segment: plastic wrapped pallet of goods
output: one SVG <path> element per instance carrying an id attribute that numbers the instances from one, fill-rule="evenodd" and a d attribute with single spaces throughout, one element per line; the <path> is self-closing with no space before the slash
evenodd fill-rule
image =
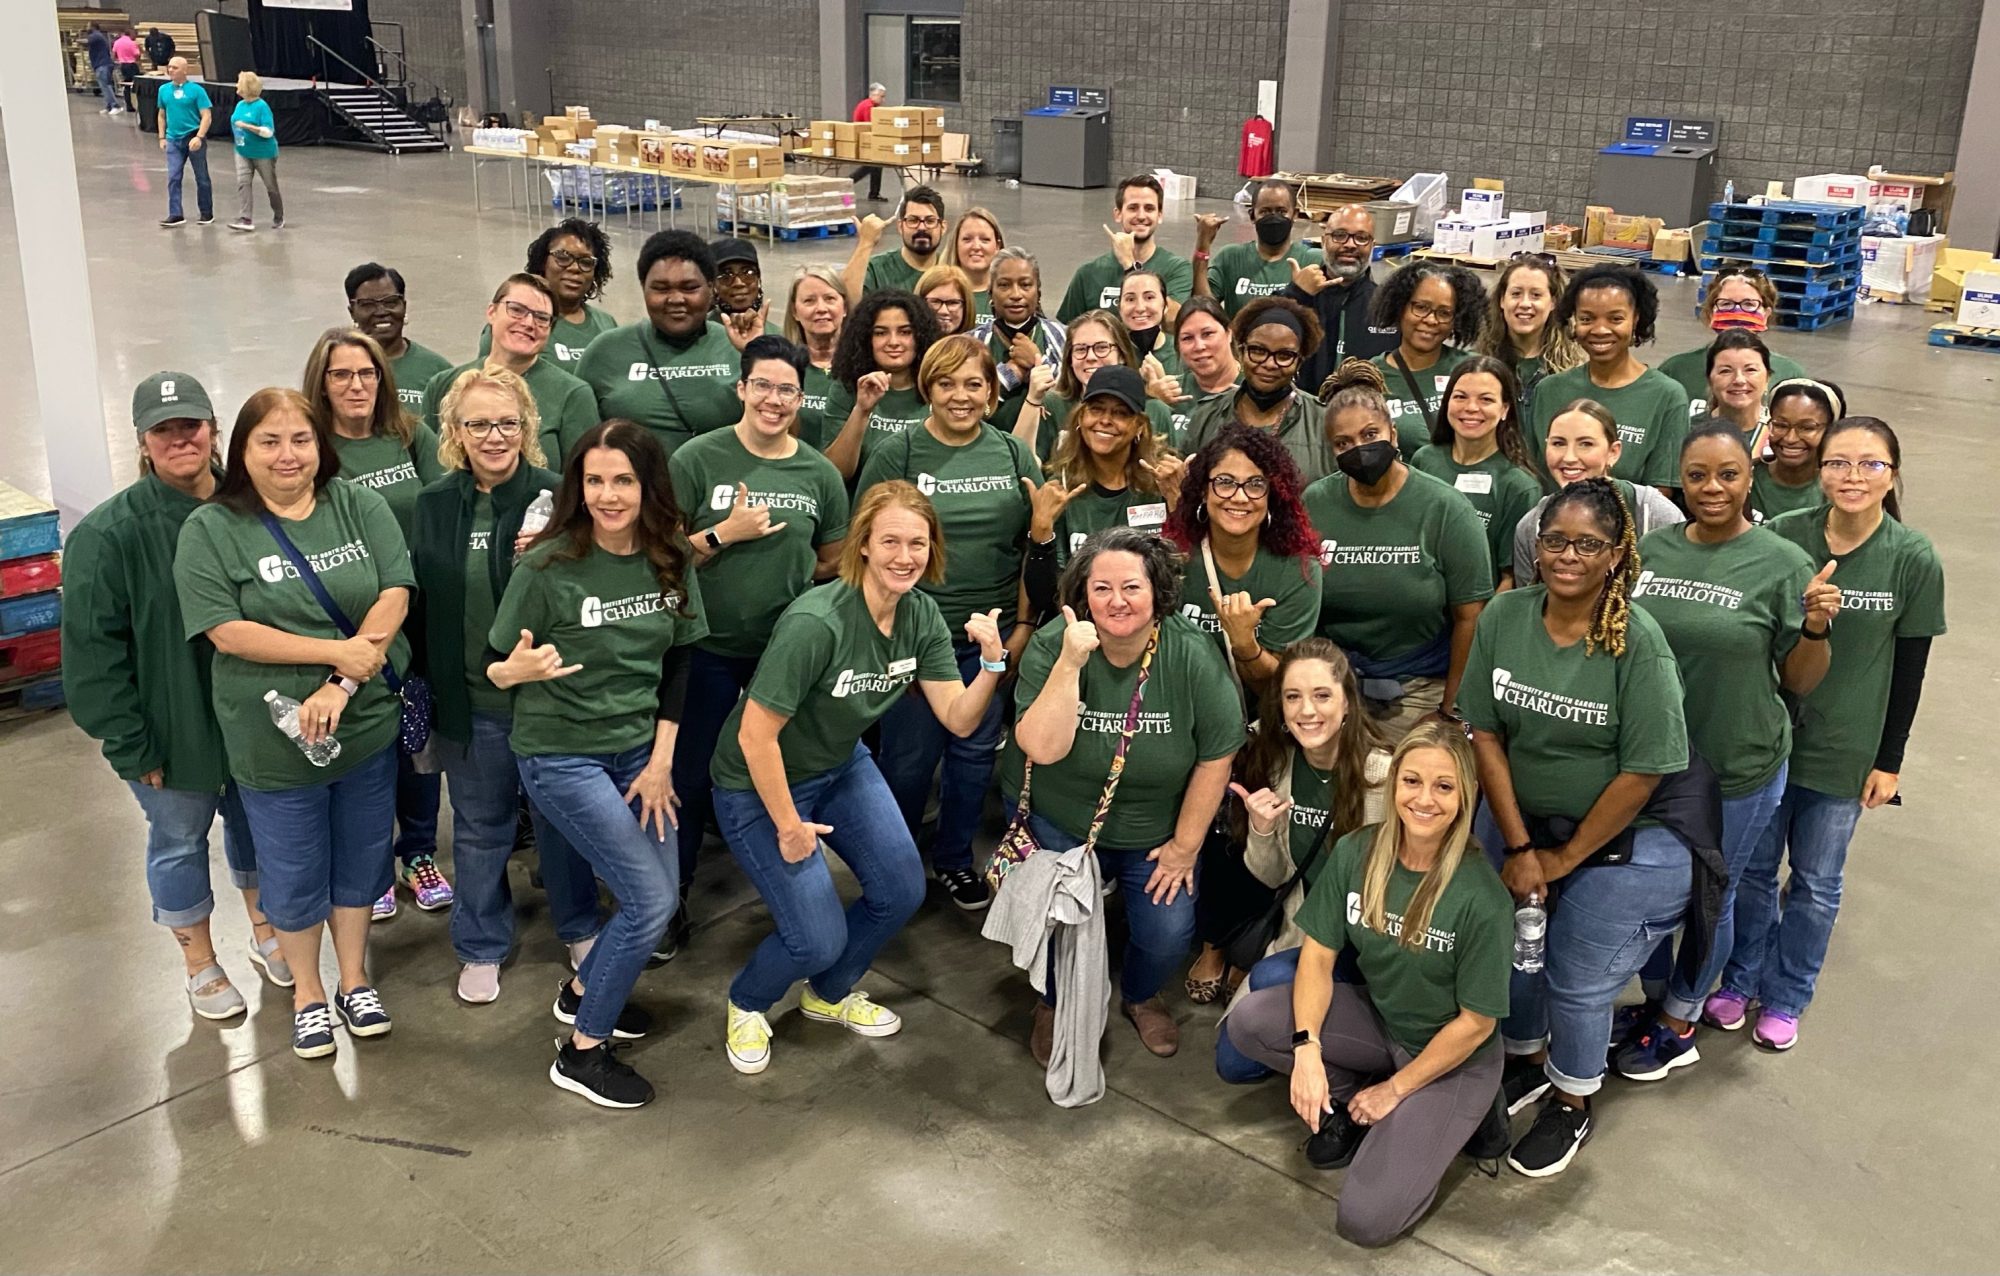
<path id="1" fill-rule="evenodd" d="M 1923 305 L 1929 300 L 1932 282 L 1941 251 L 1948 243 L 1944 236 L 1900 237 L 1863 236 L 1862 241 L 1862 294 L 1880 303 Z"/>

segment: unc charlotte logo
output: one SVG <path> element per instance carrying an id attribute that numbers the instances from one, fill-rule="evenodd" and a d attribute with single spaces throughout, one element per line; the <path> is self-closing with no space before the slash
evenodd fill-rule
<path id="1" fill-rule="evenodd" d="M 1361 921 L 1361 898 L 1358 892 L 1350 891 L 1347 897 L 1346 918 L 1349 925 L 1359 925 Z"/>
<path id="2" fill-rule="evenodd" d="M 916 488 L 927 497 L 935 494 L 937 483 L 936 477 L 928 473 L 919 473 L 915 481 Z"/>
<path id="3" fill-rule="evenodd" d="M 1338 546 L 1338 542 L 1331 539 L 1321 540 L 1319 547 L 1319 559 L 1323 568 L 1332 565 Z"/>
<path id="4" fill-rule="evenodd" d="M 281 583 L 285 576 L 285 562 L 281 555 L 272 555 L 260 559 L 257 564 L 257 570 L 261 579 L 268 583 Z"/>
<path id="5" fill-rule="evenodd" d="M 1511 671 L 1496 667 L 1491 671 L 1492 695 L 1496 702 L 1504 701 L 1506 688 L 1512 683 L 1512 676 Z"/>
<path id="6" fill-rule="evenodd" d="M 710 499 L 710 509 L 718 511 L 729 510 L 734 504 L 736 496 L 736 487 L 731 484 L 719 484 L 713 488 Z"/>

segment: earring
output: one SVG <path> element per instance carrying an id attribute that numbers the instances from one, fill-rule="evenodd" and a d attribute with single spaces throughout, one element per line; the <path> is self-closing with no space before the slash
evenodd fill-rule
<path id="1" fill-rule="evenodd" d="M 1273 512 L 1267 508 L 1267 512 L 1264 522 L 1267 527 L 1271 525 L 1273 520 Z"/>
<path id="2" fill-rule="evenodd" d="M 1196 520 L 1201 523 L 1205 523 L 1209 520 L 1205 502 L 1197 506 Z"/>

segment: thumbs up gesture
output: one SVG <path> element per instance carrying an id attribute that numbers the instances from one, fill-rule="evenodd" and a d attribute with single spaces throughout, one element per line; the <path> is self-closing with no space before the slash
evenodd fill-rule
<path id="1" fill-rule="evenodd" d="M 1072 668 L 1079 669 L 1086 663 L 1090 654 L 1098 649 L 1100 639 L 1094 622 L 1079 620 L 1070 606 L 1064 605 L 1062 610 L 1065 626 L 1062 637 L 1062 650 L 1059 658 L 1069 664 Z"/>
<path id="2" fill-rule="evenodd" d="M 1842 605 L 1842 591 L 1829 580 L 1837 566 L 1837 561 L 1828 561 L 1809 583 L 1804 592 L 1805 628 L 1816 633 L 1823 633 L 1831 624 Z"/>

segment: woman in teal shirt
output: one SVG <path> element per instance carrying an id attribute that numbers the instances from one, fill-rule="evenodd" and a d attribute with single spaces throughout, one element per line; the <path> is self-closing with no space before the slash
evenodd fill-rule
<path id="1" fill-rule="evenodd" d="M 262 179 L 271 212 L 273 229 L 284 228 L 283 201 L 277 178 L 278 145 L 275 134 L 275 121 L 269 105 L 262 100 L 262 80 L 255 72 L 246 70 L 239 74 L 237 81 L 238 102 L 232 110 L 231 124 L 240 212 L 230 229 L 245 232 L 254 232 L 253 207 L 253 177 Z"/>

